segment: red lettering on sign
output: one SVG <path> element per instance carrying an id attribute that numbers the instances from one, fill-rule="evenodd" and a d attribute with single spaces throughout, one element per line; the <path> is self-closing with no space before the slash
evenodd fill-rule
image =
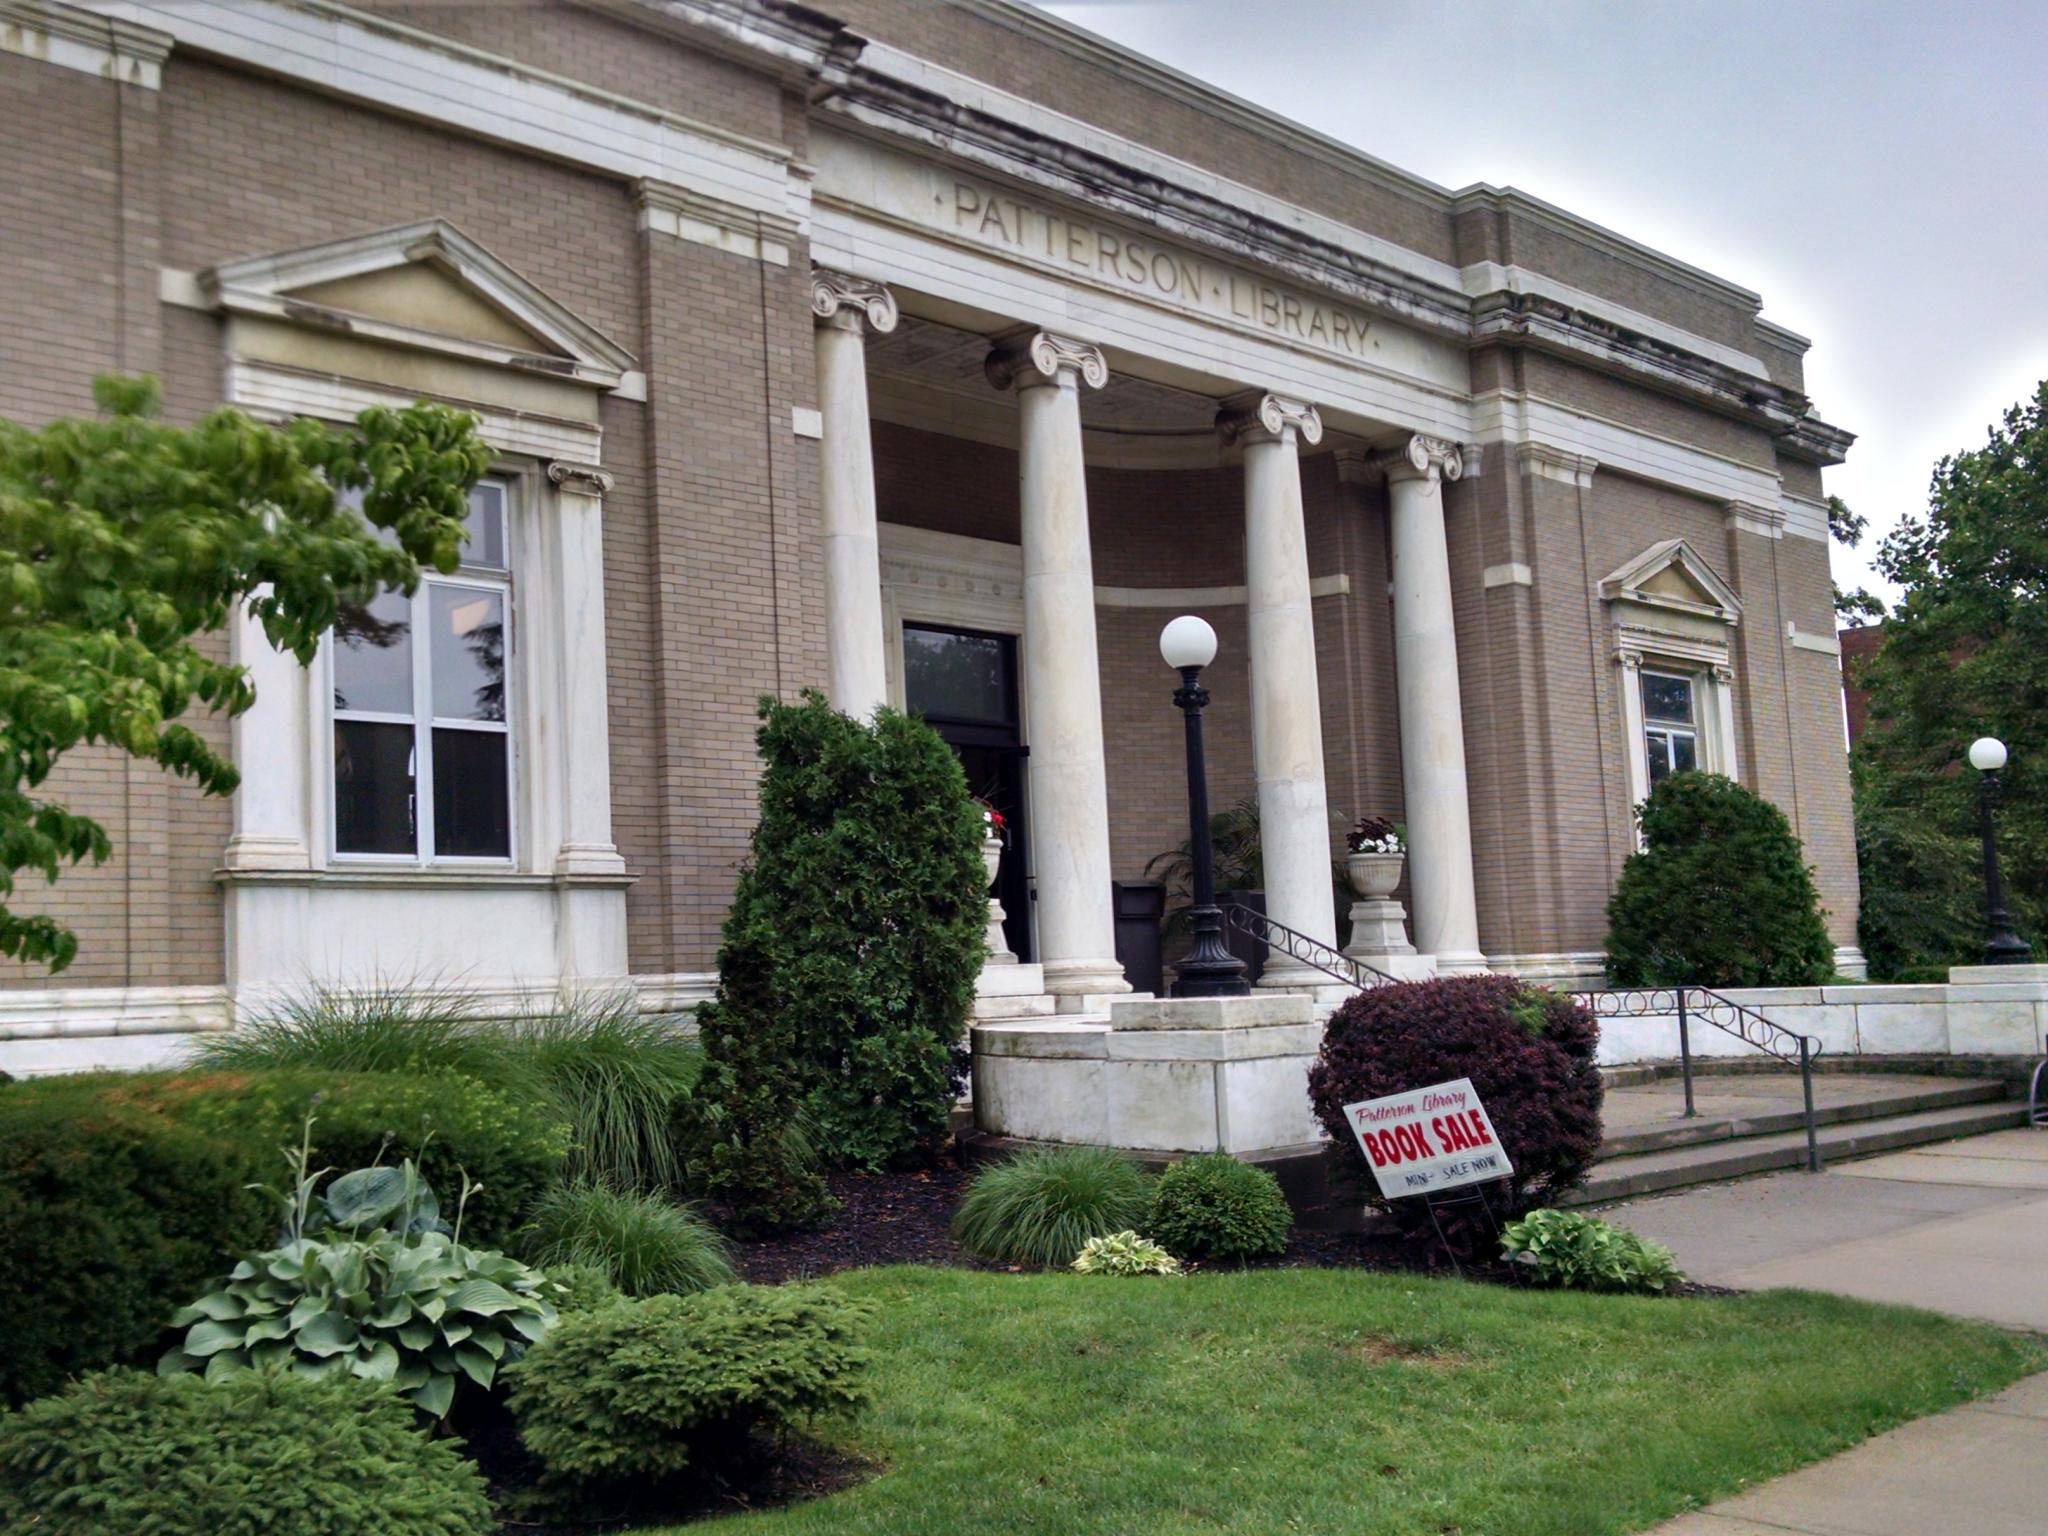
<path id="1" fill-rule="evenodd" d="M 1473 1133 L 1476 1138 L 1474 1145 L 1493 1145 L 1493 1139 L 1489 1132 L 1487 1124 L 1481 1111 L 1475 1108 L 1466 1112 L 1467 1119 L 1471 1122 Z"/>

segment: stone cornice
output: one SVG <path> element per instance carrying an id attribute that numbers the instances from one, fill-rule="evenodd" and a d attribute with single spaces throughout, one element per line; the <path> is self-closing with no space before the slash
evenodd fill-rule
<path id="1" fill-rule="evenodd" d="M 991 384 L 1000 389 L 1046 383 L 1059 384 L 1063 374 L 1071 375 L 1091 389 L 1101 389 L 1108 381 L 1107 363 L 1100 347 L 1044 331 L 1017 334 L 998 342 L 986 358 L 985 373 Z"/>
<path id="2" fill-rule="evenodd" d="M 837 19 L 809 7 L 780 0 L 570 0 L 582 8 L 608 14 L 638 26 L 687 39 L 693 45 L 776 75 L 785 83 L 808 91 L 827 85 L 865 48 L 866 40 Z"/>
<path id="3" fill-rule="evenodd" d="M 151 90 L 160 89 L 162 65 L 172 51 L 175 39 L 168 33 L 118 17 L 101 15 L 57 0 L 0 0 L 0 52 L 11 52 Z"/>

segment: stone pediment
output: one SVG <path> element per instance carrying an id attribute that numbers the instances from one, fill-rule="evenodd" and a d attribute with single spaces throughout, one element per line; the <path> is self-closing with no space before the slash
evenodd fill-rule
<path id="1" fill-rule="evenodd" d="M 1601 580 L 1601 597 L 1611 602 L 1619 601 L 1732 625 L 1738 622 L 1742 606 L 1737 593 L 1681 539 L 1657 542 Z"/>
<path id="2" fill-rule="evenodd" d="M 199 275 L 201 290 L 210 305 L 231 314 L 292 322 L 375 342 L 517 368 L 615 390 L 634 361 L 632 354 L 445 220 L 431 220 L 291 251 L 225 263 Z"/>

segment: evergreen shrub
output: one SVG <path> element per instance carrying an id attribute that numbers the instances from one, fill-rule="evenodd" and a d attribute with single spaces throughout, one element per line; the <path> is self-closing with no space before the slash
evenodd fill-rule
<path id="1" fill-rule="evenodd" d="M 1601 1082 L 1595 1063 L 1598 1024 L 1582 1004 L 1509 976 L 1475 975 L 1374 987 L 1348 998 L 1331 1017 L 1308 1082 L 1313 1109 L 1332 1139 L 1335 1155 L 1375 1207 L 1392 1211 L 1411 1232 L 1428 1231 L 1431 1223 L 1416 1199 L 1387 1202 L 1380 1194 L 1343 1106 L 1469 1077 L 1514 1168 L 1502 1204 L 1513 1214 L 1548 1203 L 1583 1181 L 1600 1143 Z"/>
<path id="2" fill-rule="evenodd" d="M 524 1444 L 554 1484 L 619 1485 L 716 1465 L 756 1429 L 782 1430 L 817 1416 L 853 1409 L 867 1400 L 863 1376 L 869 1356 L 857 1341 L 869 1314 L 866 1306 L 822 1287 L 731 1285 L 689 1295 L 661 1295 L 567 1315 L 511 1370 L 508 1402 Z"/>
<path id="3" fill-rule="evenodd" d="M 1671 775 L 1656 786 L 1639 810 L 1644 847 L 1628 857 L 1608 906 L 1607 969 L 1612 984 L 1626 987 L 1690 985 L 1724 987 L 1819 985 L 1834 975 L 1833 949 L 1800 844 L 1778 807 L 1722 775 L 1689 772 Z"/>
<path id="4" fill-rule="evenodd" d="M 1167 1168 L 1154 1186 L 1146 1233 L 1183 1260 L 1238 1260 L 1275 1256 L 1284 1251 L 1292 1224 L 1292 1210 L 1272 1173 L 1245 1163 L 1224 1152 L 1186 1156 Z"/>
<path id="5" fill-rule="evenodd" d="M 760 815 L 723 932 L 717 999 L 698 1012 L 706 1063 L 697 1106 L 703 1185 L 757 1230 L 802 1224 L 824 1208 L 823 1182 L 789 1143 L 793 1109 L 808 1109 L 816 1147 L 833 1164 L 869 1169 L 906 1165 L 927 1155 L 943 1140 L 958 1081 L 956 1060 L 985 951 L 986 875 L 979 855 L 985 820 L 949 747 L 922 722 L 885 709 L 870 724 L 833 711 L 814 690 L 796 704 L 762 701 Z"/>
<path id="6" fill-rule="evenodd" d="M 974 1253 L 997 1262 L 1031 1264 L 1047 1268 L 1066 1268 L 1089 1240 L 1140 1226 L 1150 1203 L 1151 1179 L 1132 1157 L 1113 1149 L 1084 1146 L 1033 1148 L 978 1173 L 965 1192 L 951 1224 L 954 1238 Z"/>
<path id="7" fill-rule="evenodd" d="M 49 1536 L 280 1536 L 489 1536 L 496 1529 L 482 1476 L 449 1439 L 432 1440 L 415 1428 L 412 1411 L 388 1386 L 339 1373 L 319 1378 L 254 1372 L 211 1383 L 191 1374 L 162 1378 L 127 1370 L 86 1376 L 63 1392 L 0 1418 L 0 1529 Z"/>
<path id="8" fill-rule="evenodd" d="M 412 1076 L 288 1071 L 203 1072 L 56 1076 L 8 1085 L 0 1094 L 0 1311 L 9 1320 L 9 1348 L 0 1352 L 0 1400 L 15 1402 L 49 1391 L 80 1370 L 153 1359 L 170 1315 L 226 1272 L 236 1254 L 272 1243 L 277 1225 L 272 1204 L 246 1185 L 278 1181 L 280 1152 L 300 1143 L 306 1114 L 313 1112 L 312 1166 L 345 1169 L 416 1158 L 429 1182 L 459 1190 L 464 1172 L 480 1186 L 466 1208 L 464 1237 L 479 1243 L 505 1243 L 561 1165 L 568 1133 L 549 1113 L 451 1071 Z"/>

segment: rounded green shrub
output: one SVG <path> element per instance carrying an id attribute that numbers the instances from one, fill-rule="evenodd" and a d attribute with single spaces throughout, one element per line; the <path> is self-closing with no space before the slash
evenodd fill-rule
<path id="1" fill-rule="evenodd" d="M 726 1286 L 688 1296 L 662 1295 L 567 1316 L 511 1370 L 508 1402 L 523 1442 L 552 1482 L 601 1485 L 667 1477 L 728 1455 L 753 1429 L 783 1429 L 816 1416 L 853 1409 L 865 1401 L 866 1352 L 857 1341 L 868 1314 L 864 1305 L 821 1287 Z"/>
<path id="2" fill-rule="evenodd" d="M 482 1477 L 449 1440 L 433 1440 L 416 1430 L 411 1409 L 387 1387 L 340 1373 L 319 1378 L 253 1373 L 217 1382 L 116 1371 L 84 1377 L 63 1392 L 0 1418 L 0 1529 L 50 1536 L 95 1536 L 146 1532 L 153 1536 L 488 1536 L 496 1529 Z"/>
<path id="3" fill-rule="evenodd" d="M 9 1085 L 0 1097 L 0 1304 L 9 1320 L 9 1348 L 0 1352 L 0 1400 L 15 1402 L 49 1391 L 80 1371 L 155 1358 L 170 1314 L 222 1278 L 238 1253 L 271 1245 L 277 1228 L 273 1205 L 248 1184 L 281 1185 L 289 1175 L 282 1151 L 299 1146 L 307 1113 L 313 1114 L 312 1167 L 345 1170 L 414 1156 L 430 1184 L 459 1192 L 464 1172 L 478 1185 L 465 1211 L 463 1238 L 474 1245 L 506 1244 L 562 1165 L 568 1130 L 548 1112 L 451 1071 L 402 1076 L 294 1071 L 113 1074 L 46 1078 Z"/>
<path id="4" fill-rule="evenodd" d="M 970 1251 L 998 1262 L 1032 1264 L 1048 1268 L 1066 1268 L 1089 1239 L 1137 1227 L 1146 1219 L 1152 1182 L 1135 1160 L 1113 1149 L 1079 1146 L 1032 1148 L 979 1173 L 967 1189 L 952 1222 L 952 1236 Z"/>
<path id="5" fill-rule="evenodd" d="M 621 1299 L 622 1294 L 603 1268 L 587 1264 L 557 1264 L 546 1269 L 547 1278 L 553 1288 L 549 1294 L 559 1316 L 594 1310 Z"/>
<path id="6" fill-rule="evenodd" d="M 735 1280 L 727 1241 L 697 1213 L 657 1195 L 619 1192 L 594 1183 L 559 1183 L 547 1191 L 533 1209 L 525 1250 L 534 1262 L 549 1267 L 566 1264 L 591 1266 L 605 1273 L 623 1294 L 639 1297 L 665 1293 L 690 1293 Z"/>
<path id="7" fill-rule="evenodd" d="M 243 1149 L 134 1103 L 142 1084 L 121 1076 L 99 1075 L 22 1081 L 0 1090 L 0 1316 L 6 1317 L 6 1347 L 0 1350 L 0 1402 L 17 1403 L 55 1390 L 75 1373 L 154 1357 L 170 1313 L 224 1272 L 230 1252 L 265 1236 L 273 1221 L 269 1201 L 246 1187 L 256 1173 Z"/>
<path id="8" fill-rule="evenodd" d="M 1240 1260 L 1275 1256 L 1284 1252 L 1292 1224 L 1292 1211 L 1276 1179 L 1266 1170 L 1248 1165 L 1223 1152 L 1184 1157 L 1163 1172 L 1154 1187 L 1146 1233 L 1180 1259 Z"/>
<path id="9" fill-rule="evenodd" d="M 956 1094 L 955 1063 L 985 952 L 988 882 L 979 852 L 985 823 L 952 750 L 925 723 L 884 708 L 871 723 L 837 713 L 813 690 L 798 704 L 762 701 L 760 815 L 722 934 L 717 1000 L 699 1011 L 704 1050 L 701 1169 L 707 1192 L 729 1203 L 743 1222 L 761 1229 L 802 1224 L 824 1208 L 825 1193 L 816 1175 L 792 1163 L 783 1144 L 793 1108 L 808 1106 L 819 1147 L 844 1166 L 876 1169 L 918 1162 L 942 1143 Z"/>
<path id="10" fill-rule="evenodd" d="M 1802 849 L 1782 811 L 1768 801 L 1721 775 L 1688 771 L 1662 779 L 1639 810 L 1644 848 L 1628 857 L 1608 906 L 1607 969 L 1613 985 L 1629 987 L 1688 985 L 1726 987 L 1819 985 L 1833 974 L 1833 950 Z"/>

